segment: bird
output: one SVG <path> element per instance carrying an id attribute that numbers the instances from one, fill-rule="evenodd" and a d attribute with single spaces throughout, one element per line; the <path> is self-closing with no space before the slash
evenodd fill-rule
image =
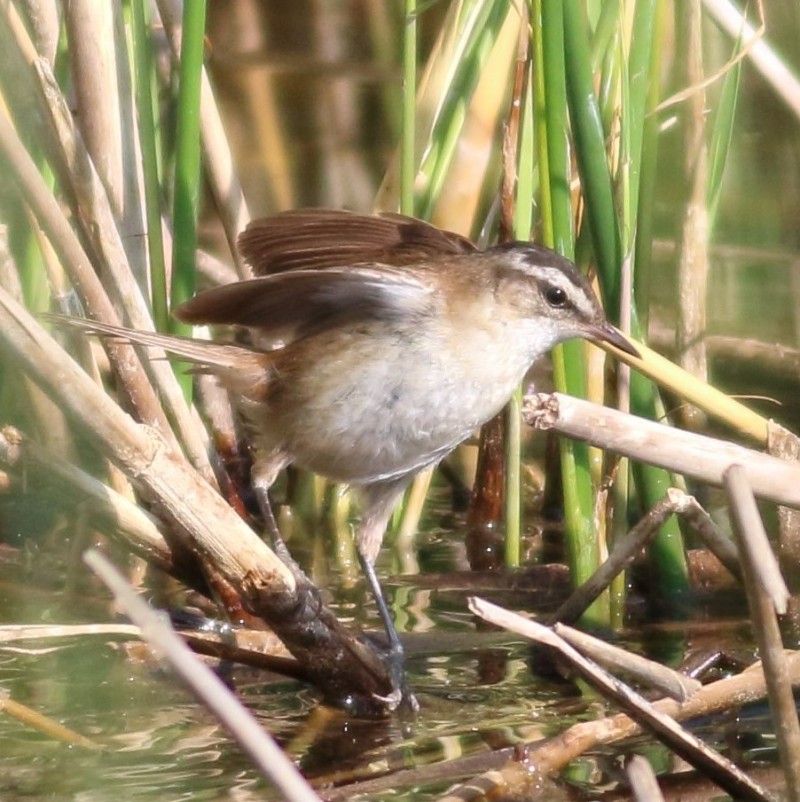
<path id="1" fill-rule="evenodd" d="M 202 291 L 173 310 L 174 317 L 188 324 L 244 328 L 250 341 L 224 343 L 102 326 L 100 333 L 121 335 L 134 342 L 161 347 L 211 373 L 230 391 L 249 434 L 253 457 L 252 484 L 270 519 L 268 492 L 280 472 L 290 464 L 355 488 L 361 497 L 361 517 L 356 536 L 357 551 L 386 630 L 393 694 L 413 700 L 405 684 L 402 646 L 386 604 L 374 566 L 392 512 L 415 474 L 435 465 L 504 407 L 532 364 L 558 343 L 575 337 L 608 344 L 635 356 L 637 350 L 607 319 L 589 281 L 571 261 L 541 245 L 518 240 L 479 250 L 469 239 L 414 218 L 396 214 L 371 215 L 339 210 L 302 208 L 255 220 L 239 235 L 238 246 L 254 277 Z"/>

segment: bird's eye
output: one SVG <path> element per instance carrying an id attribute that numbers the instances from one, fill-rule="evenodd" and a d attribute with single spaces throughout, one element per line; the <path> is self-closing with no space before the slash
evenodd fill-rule
<path id="1" fill-rule="evenodd" d="M 567 294 L 565 290 L 559 287 L 549 286 L 544 291 L 544 295 L 545 299 L 550 306 L 557 308 L 566 306 L 567 300 Z"/>

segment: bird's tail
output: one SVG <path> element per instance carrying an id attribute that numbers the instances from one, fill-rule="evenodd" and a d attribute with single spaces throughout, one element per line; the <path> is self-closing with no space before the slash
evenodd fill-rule
<path id="1" fill-rule="evenodd" d="M 199 372 L 208 372 L 218 375 L 226 387 L 244 396 L 261 400 L 270 372 L 271 359 L 267 353 L 236 344 L 226 344 L 176 335 L 133 329 L 84 319 L 59 315 L 45 315 L 44 317 L 58 325 L 80 330 L 88 334 L 110 337 L 132 344 L 159 349 L 196 365 Z"/>

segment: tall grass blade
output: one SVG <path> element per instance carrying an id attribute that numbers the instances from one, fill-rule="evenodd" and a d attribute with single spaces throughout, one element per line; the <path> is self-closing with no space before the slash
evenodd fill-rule
<path id="1" fill-rule="evenodd" d="M 725 166 L 727 161 L 734 129 L 734 122 L 740 85 L 742 60 L 738 60 L 726 73 L 716 111 L 709 146 L 707 189 L 707 204 L 709 220 L 709 227 L 713 228 L 722 188 Z M 734 56 L 740 50 L 741 40 L 735 44 Z"/>

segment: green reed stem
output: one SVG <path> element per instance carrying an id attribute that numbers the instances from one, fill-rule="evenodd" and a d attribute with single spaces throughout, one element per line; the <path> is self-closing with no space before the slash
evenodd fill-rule
<path id="1" fill-rule="evenodd" d="M 144 0 L 132 0 L 131 13 L 135 83 L 135 93 L 142 158 L 147 227 L 147 242 L 151 273 L 152 307 L 155 326 L 160 330 L 169 330 L 168 295 L 164 249 L 161 222 L 161 197 L 158 162 L 155 118 L 157 107 L 152 94 L 154 71 L 151 41 L 147 24 Z"/>
<path id="2" fill-rule="evenodd" d="M 587 26 L 580 0 L 563 0 L 565 46 L 571 57 L 566 62 L 567 90 L 578 164 L 586 206 L 587 218 L 607 310 L 614 321 L 619 320 L 620 296 L 620 268 L 622 261 L 622 245 L 612 183 L 605 152 L 605 133 L 602 127 L 597 100 L 594 93 L 589 51 Z M 677 522 L 673 517 L 662 528 L 650 551 L 660 576 L 662 593 L 671 594 L 685 590 L 689 586 L 684 551 Z M 664 471 L 646 466 L 635 466 L 634 470 L 642 501 L 649 507 L 662 496 L 671 483 L 669 474 Z M 633 374 L 631 384 L 631 403 L 634 412 L 655 418 L 655 387 L 640 374 Z M 636 307 L 631 306 L 632 330 L 634 337 L 641 338 Z M 643 58 L 648 49 L 641 49 L 644 69 L 650 64 Z"/>
<path id="3" fill-rule="evenodd" d="M 534 47 L 541 50 L 540 62 L 543 67 L 543 102 L 536 106 L 545 113 L 538 130 L 546 137 L 546 152 L 539 152 L 546 157 L 546 170 L 541 174 L 549 180 L 541 182 L 541 195 L 550 197 L 542 201 L 542 209 L 550 212 L 552 218 L 543 221 L 544 242 L 568 258 L 574 258 L 575 247 L 570 186 L 571 170 L 568 139 L 569 121 L 566 99 L 565 44 L 562 10 L 560 4 L 545 2 L 534 3 Z M 572 579 L 575 586 L 583 583 L 596 569 L 600 562 L 600 552 L 594 524 L 593 491 L 588 448 L 583 444 L 563 438 L 559 442 L 564 498 L 564 516 L 566 547 Z M 582 345 L 573 342 L 554 349 L 553 358 L 555 383 L 558 389 L 579 396 L 585 395 L 585 366 Z M 604 593 L 587 612 L 588 619 L 596 623 L 609 622 L 608 596 Z"/>
<path id="4" fill-rule="evenodd" d="M 660 75 L 664 35 L 664 23 L 665 3 L 661 0 L 656 0 L 653 17 L 649 62 L 646 66 L 648 78 L 645 102 L 645 112 L 642 122 L 642 140 L 638 190 L 636 235 L 634 241 L 634 303 L 640 314 L 640 323 L 643 331 L 647 330 L 649 316 L 652 245 L 654 237 L 654 210 L 657 188 L 659 140 L 658 132 L 659 118 L 653 112 L 660 99 Z M 638 27 L 635 35 L 639 35 Z"/>
<path id="5" fill-rule="evenodd" d="M 599 72 L 603 61 L 611 46 L 611 40 L 618 32 L 620 19 L 619 15 L 620 9 L 620 0 L 603 0 L 602 7 L 593 34 L 591 44 L 591 68 L 593 73 Z"/>
<path id="6" fill-rule="evenodd" d="M 628 260 L 629 269 L 633 270 L 635 265 L 632 252 L 635 247 L 636 237 L 644 123 L 646 115 L 648 87 L 651 77 L 648 61 L 650 57 L 655 2 L 647 0 L 636 5 L 629 51 L 625 47 L 626 39 L 618 28 L 613 47 L 609 49 L 607 63 L 609 80 L 601 82 L 612 87 L 612 94 L 618 95 L 618 105 L 611 97 L 608 106 L 621 116 L 619 165 L 616 184 L 621 221 L 622 252 Z M 613 519 L 608 522 L 609 549 L 628 532 L 631 494 L 629 461 L 624 459 L 619 462 L 613 489 Z M 626 572 L 622 572 L 613 581 L 610 588 L 612 626 L 618 629 L 624 624 L 625 604 L 627 592 Z M 620 309 L 629 309 L 633 298 L 629 294 L 621 299 Z M 606 129 L 610 129 L 610 123 L 606 121 Z"/>
<path id="7" fill-rule="evenodd" d="M 510 400 L 506 409 L 505 480 L 505 544 L 504 562 L 507 567 L 518 567 L 521 561 L 522 511 L 522 478 L 521 474 L 522 452 L 521 409 L 522 391 L 520 387 Z M 516 238 L 522 240 L 530 240 L 532 228 L 533 203 L 536 186 L 534 170 L 536 145 L 534 125 L 532 78 L 529 60 L 522 99 L 520 129 L 517 157 L 517 189 L 514 207 L 513 231 Z"/>
<path id="8" fill-rule="evenodd" d="M 545 131 L 546 135 L 550 204 L 552 211 L 552 222 L 548 233 L 551 239 L 547 244 L 555 250 L 570 259 L 574 258 L 573 214 L 570 189 L 571 171 L 568 134 L 569 126 L 565 87 L 566 82 L 563 25 L 560 5 L 544 1 L 541 5 L 541 40 L 546 124 Z"/>
<path id="9" fill-rule="evenodd" d="M 661 32 L 656 23 L 658 0 L 639 0 L 636 5 L 625 83 L 625 99 L 623 103 L 624 122 L 623 129 L 623 152 L 621 161 L 625 164 L 628 178 L 625 184 L 626 194 L 622 204 L 626 222 L 623 228 L 624 252 L 628 253 L 635 244 L 635 233 L 640 213 L 639 199 L 641 188 L 643 149 L 649 107 L 650 87 L 653 83 L 658 84 L 658 75 L 654 70 L 653 53 L 661 50 L 655 46 L 656 31 Z"/>
<path id="10" fill-rule="evenodd" d="M 415 153 L 416 119 L 416 84 L 418 44 L 417 39 L 417 13 L 416 0 L 405 0 L 405 19 L 403 45 L 403 74 L 404 78 L 402 116 L 401 160 L 400 177 L 401 184 L 400 195 L 400 213 L 414 216 L 415 211 L 414 185 L 417 167 Z"/>
<path id="11" fill-rule="evenodd" d="M 201 76 L 203 64 L 206 6 L 206 0 L 194 0 L 184 5 L 182 23 L 182 37 L 179 72 L 179 84 L 173 224 L 174 232 L 173 244 L 171 301 L 173 306 L 190 297 L 194 291 L 195 261 L 200 179 L 200 110 Z M 189 333 L 188 327 L 173 321 L 172 330 Z"/>
<path id="12" fill-rule="evenodd" d="M 619 269 L 621 252 L 619 226 L 615 210 L 613 190 L 606 157 L 605 133 L 602 127 L 599 108 L 593 86 L 588 33 L 579 0 L 565 0 L 562 6 L 564 17 L 564 44 L 570 56 L 566 64 L 567 91 L 572 121 L 576 155 L 584 194 L 592 212 L 588 217 L 607 312 L 614 321 L 619 319 Z"/>

